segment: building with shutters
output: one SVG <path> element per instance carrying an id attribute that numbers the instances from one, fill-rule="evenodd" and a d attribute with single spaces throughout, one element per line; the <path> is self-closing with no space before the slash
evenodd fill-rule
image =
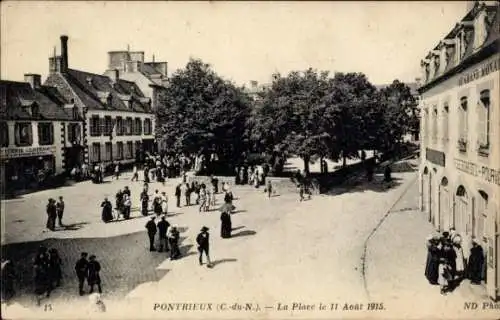
<path id="1" fill-rule="evenodd" d="M 153 55 L 153 62 L 145 62 L 145 56 L 144 51 L 130 51 L 129 49 L 122 51 L 112 51 L 108 52 L 108 67 L 104 74 L 112 79 L 119 79 L 134 82 L 144 94 L 147 97 L 151 99 L 152 112 L 158 115 L 158 111 L 166 107 L 162 102 L 160 97 L 168 84 L 167 69 L 168 65 L 167 62 L 160 62 L 156 61 Z M 165 150 L 167 147 L 162 139 L 161 134 L 157 134 L 155 144 L 159 151 Z M 159 128 L 155 128 L 155 131 L 160 132 Z M 159 120 L 154 123 L 159 123 Z"/>
<path id="2" fill-rule="evenodd" d="M 500 134 L 499 79 L 500 56 L 498 52 L 499 40 L 499 22 L 498 3 L 492 6 L 477 2 L 444 38 L 427 55 L 421 62 L 422 72 L 422 85 L 419 90 L 421 97 L 421 165 L 419 169 L 420 181 L 421 209 L 438 231 L 444 231 L 453 228 L 462 235 L 464 254 L 467 259 L 471 246 L 471 240 L 475 239 L 484 248 L 485 259 L 483 284 L 489 296 L 498 299 L 500 277 L 499 258 L 500 242 L 499 238 L 500 204 Z"/>
<path id="3" fill-rule="evenodd" d="M 54 87 L 41 86 L 41 76 L 34 74 L 25 74 L 26 82 L 0 81 L 0 102 L 1 116 L 0 120 L 1 134 L 1 143 L 0 154 L 2 178 L 2 191 L 9 193 L 14 190 L 35 188 L 52 177 L 57 175 L 64 174 L 72 168 L 72 164 L 78 161 L 81 154 L 77 153 L 80 149 L 79 145 L 82 140 L 82 130 L 83 120 L 77 111 Z"/>
<path id="4" fill-rule="evenodd" d="M 72 103 L 84 119 L 82 148 L 84 153 L 84 161 L 90 164 L 102 162 L 106 165 L 118 162 L 125 164 L 142 161 L 145 153 L 154 152 L 154 139 L 155 117 L 151 106 L 152 100 L 144 95 L 136 83 L 115 77 L 110 77 L 69 68 L 68 57 L 68 36 L 61 36 L 61 55 L 49 58 L 50 73 L 44 85 L 56 87 L 64 98 Z"/>

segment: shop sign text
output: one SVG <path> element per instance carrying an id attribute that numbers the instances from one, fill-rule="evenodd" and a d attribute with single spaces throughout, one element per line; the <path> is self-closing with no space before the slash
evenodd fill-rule
<path id="1" fill-rule="evenodd" d="M 486 166 L 477 165 L 475 163 L 458 159 L 455 159 L 455 167 L 459 170 L 474 176 L 479 177 L 488 182 L 500 185 L 500 170 L 492 169 Z"/>
<path id="2" fill-rule="evenodd" d="M 33 157 L 54 154 L 56 150 L 56 146 L 41 146 L 39 147 L 30 147 L 8 148 L 2 148 L 0 152 L 0 158 L 5 159 L 17 158 L 26 157 Z"/>

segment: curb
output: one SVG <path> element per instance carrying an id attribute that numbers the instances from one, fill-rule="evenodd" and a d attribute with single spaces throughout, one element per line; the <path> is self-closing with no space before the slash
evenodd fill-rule
<path id="1" fill-rule="evenodd" d="M 365 291 L 366 295 L 370 300 L 370 294 L 368 288 L 366 276 L 366 259 L 367 249 L 370 241 L 373 236 L 391 213 L 393 213 L 393 209 L 418 179 L 418 175 L 415 175 L 406 185 L 403 190 L 392 204 L 386 211 L 384 215 L 370 233 L 366 239 L 363 245 L 363 253 L 361 258 L 362 262 L 362 270 L 363 284 Z"/>

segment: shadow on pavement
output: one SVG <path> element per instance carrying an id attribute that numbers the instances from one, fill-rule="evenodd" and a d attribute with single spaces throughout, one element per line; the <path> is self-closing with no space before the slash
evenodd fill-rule
<path id="1" fill-rule="evenodd" d="M 76 223 L 69 224 L 65 224 L 61 227 L 59 227 L 55 230 L 58 231 L 66 231 L 70 230 L 71 231 L 75 231 L 80 229 L 85 225 L 89 224 L 89 222 L 78 222 Z"/>
<path id="2" fill-rule="evenodd" d="M 400 178 L 393 177 L 391 182 L 384 182 L 382 177 L 375 175 L 372 181 L 367 181 L 364 177 L 360 180 L 336 187 L 333 188 L 324 193 L 324 195 L 339 195 L 347 193 L 351 193 L 368 191 L 379 192 L 386 192 L 401 185 L 402 183 Z"/>
<path id="3" fill-rule="evenodd" d="M 256 234 L 258 232 L 251 230 L 244 230 L 234 234 L 231 236 L 232 238 L 237 237 L 252 236 Z"/>
<path id="4" fill-rule="evenodd" d="M 231 258 L 229 259 L 220 259 L 212 262 L 211 265 L 213 267 L 214 267 L 220 264 L 228 262 L 236 262 L 237 260 L 238 259 Z"/>
<path id="5" fill-rule="evenodd" d="M 94 254 L 102 266 L 101 277 L 105 296 L 113 298 L 122 298 L 139 284 L 150 281 L 158 281 L 167 273 L 163 270 L 156 270 L 156 267 L 164 261 L 165 256 L 151 253 L 148 249 L 148 239 L 144 231 L 130 234 L 106 238 L 52 239 L 22 243 L 9 244 L 2 246 L 2 256 L 12 261 L 16 272 L 15 288 L 16 294 L 12 301 L 31 306 L 34 304 L 33 293 L 33 269 L 32 265 L 37 249 L 41 246 L 57 249 L 61 257 L 63 278 L 61 287 L 55 289 L 51 298 L 44 300 L 47 304 L 54 297 L 70 300 L 78 300 L 78 283 L 74 271 L 74 265 L 79 258 L 81 252 L 86 252 L 90 255 Z"/>
<path id="6" fill-rule="evenodd" d="M 231 212 L 231 214 L 234 214 L 247 212 L 247 210 L 245 210 L 239 209 L 241 210 L 236 210 Z"/>
<path id="7" fill-rule="evenodd" d="M 235 231 L 243 228 L 246 226 L 241 226 L 233 228 L 232 227 L 232 231 Z"/>

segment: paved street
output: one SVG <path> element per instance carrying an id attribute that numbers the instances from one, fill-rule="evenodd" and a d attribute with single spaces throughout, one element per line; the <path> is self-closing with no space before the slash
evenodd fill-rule
<path id="1" fill-rule="evenodd" d="M 167 260 L 164 253 L 149 253 L 144 226 L 147 218 L 139 218 L 124 222 L 104 224 L 100 221 L 99 199 L 125 185 L 130 185 L 135 198 L 143 183 L 132 184 L 126 180 L 98 185 L 85 182 L 66 189 L 39 192 L 23 198 L 6 202 L 8 231 L 6 237 L 10 243 L 45 239 L 45 245 L 58 248 L 63 254 L 65 283 L 46 302 L 51 304 L 52 312 L 38 313 L 36 317 L 74 316 L 76 309 L 86 307 L 86 298 L 75 297 L 77 286 L 72 269 L 80 251 L 86 250 L 97 255 L 103 266 L 103 296 L 108 306 L 109 314 L 132 314 L 136 319 L 138 310 L 142 310 L 143 318 L 181 317 L 186 318 L 282 317 L 313 318 L 388 317 L 383 311 L 366 313 L 366 301 L 383 302 L 388 313 L 393 314 L 400 306 L 390 299 L 396 284 L 414 283 L 426 293 L 430 292 L 422 283 L 425 254 L 418 248 L 403 256 L 380 250 L 380 245 L 406 248 L 405 241 L 422 243 L 429 230 L 414 232 L 412 236 L 396 238 L 402 239 L 401 244 L 395 243 L 387 230 L 377 241 L 378 232 L 388 227 L 384 222 L 372 239 L 378 247 L 374 252 L 369 246 L 366 264 L 368 296 L 364 285 L 362 260 L 365 241 L 384 216 L 416 178 L 416 172 L 394 173 L 395 186 L 387 190 L 378 183 L 362 183 L 350 188 L 338 188 L 329 195 L 316 196 L 312 200 L 299 203 L 296 194 L 278 194 L 268 200 L 262 190 L 246 186 L 234 186 L 237 211 L 233 216 L 233 239 L 219 238 L 219 212 L 199 214 L 194 206 L 180 209 L 172 207 L 173 197 L 169 199 L 173 214 L 168 218 L 169 222 L 180 225 L 183 257 L 176 261 Z M 259 303 L 261 310 L 258 314 L 247 311 L 233 312 L 153 311 L 155 303 L 176 303 Z M 52 233 L 43 232 L 45 198 L 64 195 L 68 206 L 66 224 L 81 224 L 81 229 L 59 231 Z M 213 270 L 198 265 L 195 238 L 202 224 L 211 228 L 211 257 L 214 264 Z M 9 247 L 7 253 L 27 262 L 39 243 L 31 242 L 27 244 L 16 243 Z M 306 312 L 276 309 L 280 302 L 284 304 L 300 303 L 316 305 L 316 309 Z M 29 292 L 31 270 L 29 264 L 21 267 L 24 276 L 22 292 Z M 317 311 L 319 302 L 326 304 L 339 303 L 339 310 Z M 345 303 L 364 304 L 363 310 L 341 311 Z M 409 259 L 402 267 L 388 267 L 402 257 Z M 397 211 L 398 206 L 413 208 L 414 204 L 407 200 L 392 209 Z M 171 195 L 175 181 L 170 181 L 164 189 Z M 17 302 L 29 306 L 29 294 Z M 400 229 L 403 234 L 411 235 L 411 228 Z M 436 302 L 446 300 L 436 293 Z M 397 230 L 397 226 L 389 225 L 389 230 Z M 415 190 L 411 189 L 409 194 L 415 197 Z M 404 283 L 403 275 L 411 279 Z M 419 314 L 412 308 L 412 315 Z"/>

